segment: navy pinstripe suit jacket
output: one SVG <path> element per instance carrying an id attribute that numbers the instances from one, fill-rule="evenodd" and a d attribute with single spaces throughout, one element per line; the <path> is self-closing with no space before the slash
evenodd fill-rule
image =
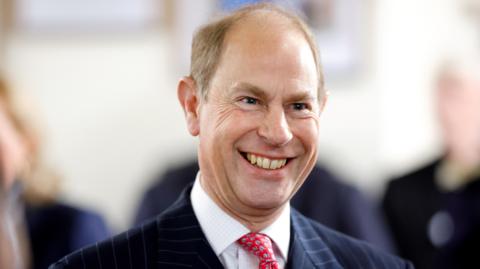
<path id="1" fill-rule="evenodd" d="M 207 241 L 194 214 L 190 200 L 191 185 L 172 206 L 154 219 L 138 227 L 104 241 L 77 251 L 65 257 L 56 263 L 50 266 L 50 269 L 66 268 L 70 269 L 97 268 L 102 269 L 113 268 L 117 269 L 168 268 L 224 268 Z M 400 269 L 414 268 L 411 264 L 401 259 L 379 251 L 367 244 L 336 232 L 305 217 L 292 208 L 291 219 L 291 240 L 287 268 L 296 269 L 313 268 L 332 269 L 343 268 Z"/>

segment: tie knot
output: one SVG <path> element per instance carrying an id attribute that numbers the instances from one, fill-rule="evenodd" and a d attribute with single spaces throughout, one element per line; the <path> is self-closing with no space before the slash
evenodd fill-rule
<path id="1" fill-rule="evenodd" d="M 237 241 L 244 249 L 258 257 L 260 259 L 259 268 L 262 269 L 278 269 L 278 264 L 275 257 L 273 250 L 272 243 L 270 239 L 267 235 L 260 233 L 248 233 L 243 236 Z"/>

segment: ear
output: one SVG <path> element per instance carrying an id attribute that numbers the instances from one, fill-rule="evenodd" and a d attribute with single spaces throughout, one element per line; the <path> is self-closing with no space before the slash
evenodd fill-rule
<path id="1" fill-rule="evenodd" d="M 320 113 L 322 113 L 328 100 L 330 93 L 328 90 L 326 90 L 322 97 L 320 101 Z"/>
<path id="2" fill-rule="evenodd" d="M 177 90 L 177 95 L 180 103 L 184 111 L 185 117 L 187 123 L 187 127 L 189 131 L 192 136 L 196 136 L 200 134 L 199 121 L 199 114 L 200 96 L 198 96 L 196 84 L 194 80 L 190 77 L 183 77 L 179 82 Z"/>

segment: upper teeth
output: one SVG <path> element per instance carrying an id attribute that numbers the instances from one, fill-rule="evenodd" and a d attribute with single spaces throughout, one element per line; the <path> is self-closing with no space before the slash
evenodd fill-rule
<path id="1" fill-rule="evenodd" d="M 277 169 L 283 167 L 286 163 L 287 159 L 270 159 L 265 157 L 261 157 L 250 153 L 247 153 L 247 158 L 250 162 L 252 164 L 265 169 Z"/>

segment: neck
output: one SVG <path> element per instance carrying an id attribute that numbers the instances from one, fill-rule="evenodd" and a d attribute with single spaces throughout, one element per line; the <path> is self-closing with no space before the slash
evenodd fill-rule
<path id="1" fill-rule="evenodd" d="M 266 209 L 260 208 L 253 208 L 246 206 L 240 210 L 235 210 L 228 204 L 219 199 L 215 192 L 210 188 L 203 181 L 203 177 L 200 177 L 200 184 L 209 197 L 213 200 L 215 204 L 219 206 L 223 211 L 246 227 L 252 232 L 258 232 L 263 230 L 269 226 L 279 218 L 286 205 L 286 203 L 279 207 L 275 208 L 270 208 Z"/>
<path id="2" fill-rule="evenodd" d="M 269 226 L 279 218 L 281 214 L 284 209 L 285 205 L 277 209 L 272 212 L 257 212 L 260 214 L 236 214 L 232 211 L 226 211 L 229 209 L 221 208 L 226 212 L 245 226 L 252 232 L 259 232 L 263 230 Z"/>

